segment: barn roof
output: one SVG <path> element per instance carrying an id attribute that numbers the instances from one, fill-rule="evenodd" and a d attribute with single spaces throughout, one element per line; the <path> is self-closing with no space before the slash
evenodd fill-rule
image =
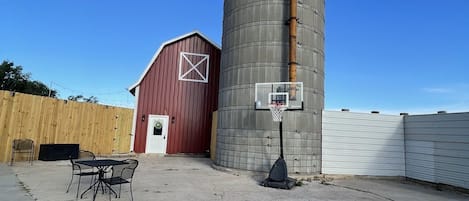
<path id="1" fill-rule="evenodd" d="M 190 37 L 194 35 L 198 35 L 205 40 L 215 47 L 221 50 L 220 46 L 211 40 L 199 31 L 192 31 L 192 32 L 185 34 L 175 38 L 169 40 L 163 43 L 155 53 L 154 55 L 147 66 L 147 67 L 141 75 L 138 81 L 129 87 L 128 89 L 134 96 L 135 90 L 135 89 L 142 81 L 145 76 L 149 71 L 152 65 L 158 57 L 161 52 L 165 46 L 169 45 L 183 39 Z"/>

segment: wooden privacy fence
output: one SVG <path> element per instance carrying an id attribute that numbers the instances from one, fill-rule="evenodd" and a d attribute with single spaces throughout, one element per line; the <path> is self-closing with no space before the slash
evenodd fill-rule
<path id="1" fill-rule="evenodd" d="M 37 96 L 0 90 L 0 162 L 6 162 L 10 159 L 12 140 L 20 138 L 29 138 L 35 141 L 35 158 L 37 159 L 39 151 L 39 144 L 80 144 L 80 149 L 89 150 L 98 155 L 104 155 L 118 153 L 129 153 L 133 110 L 131 109 L 108 106 L 96 104 L 62 100 L 47 97 Z"/>

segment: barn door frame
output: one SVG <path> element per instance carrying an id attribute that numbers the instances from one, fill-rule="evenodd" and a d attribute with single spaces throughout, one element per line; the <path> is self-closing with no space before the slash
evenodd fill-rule
<path id="1" fill-rule="evenodd" d="M 145 153 L 153 153 L 166 154 L 167 146 L 168 132 L 169 120 L 169 116 L 165 115 L 150 115 L 148 116 L 147 135 Z"/>

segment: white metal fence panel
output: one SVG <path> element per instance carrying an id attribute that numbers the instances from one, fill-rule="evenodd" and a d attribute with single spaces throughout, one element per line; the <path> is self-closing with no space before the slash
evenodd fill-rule
<path id="1" fill-rule="evenodd" d="M 452 114 L 422 115 L 414 115 L 405 117 L 406 173 L 407 177 L 431 182 L 448 184 L 465 188 L 469 188 L 469 113 L 454 113 Z"/>
<path id="2" fill-rule="evenodd" d="M 404 131 L 404 122 L 402 116 L 346 112 L 330 111 L 323 111 L 322 164 L 322 173 L 327 174 L 375 175 L 378 176 L 405 176 Z"/>

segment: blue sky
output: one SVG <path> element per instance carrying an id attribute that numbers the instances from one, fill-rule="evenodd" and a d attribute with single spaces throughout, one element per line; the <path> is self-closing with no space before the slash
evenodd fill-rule
<path id="1" fill-rule="evenodd" d="M 432 113 L 438 110 L 445 110 L 453 112 L 469 111 L 469 1 L 461 0 L 438 1 L 434 0 L 378 1 L 355 0 L 353 1 L 327 1 L 326 12 L 326 108 L 332 109 L 343 108 L 362 111 L 378 110 L 390 113 L 408 112 L 413 113 Z"/>
<path id="2" fill-rule="evenodd" d="M 326 68 L 325 108 L 333 110 L 347 107 L 353 111 L 367 112 L 374 110 L 395 114 L 400 112 L 419 113 L 433 113 L 439 110 L 446 110 L 450 112 L 469 111 L 469 12 L 469 1 L 461 0 L 438 1 L 434 0 L 396 0 L 390 1 L 358 0 L 348 1 L 328 0 L 326 4 Z M 134 1 L 112 0 L 51 1 L 0 0 L 0 24 L 3 28 L 0 34 L 0 60 L 9 60 L 24 67 L 24 71 L 32 73 L 33 79 L 39 80 L 57 89 L 62 98 L 73 95 L 97 96 L 101 103 L 120 106 L 133 107 L 133 97 L 125 90 L 138 79 L 156 50 L 164 41 L 194 30 L 199 30 L 221 45 L 223 0 L 192 1 L 186 0 L 156 1 Z"/>

